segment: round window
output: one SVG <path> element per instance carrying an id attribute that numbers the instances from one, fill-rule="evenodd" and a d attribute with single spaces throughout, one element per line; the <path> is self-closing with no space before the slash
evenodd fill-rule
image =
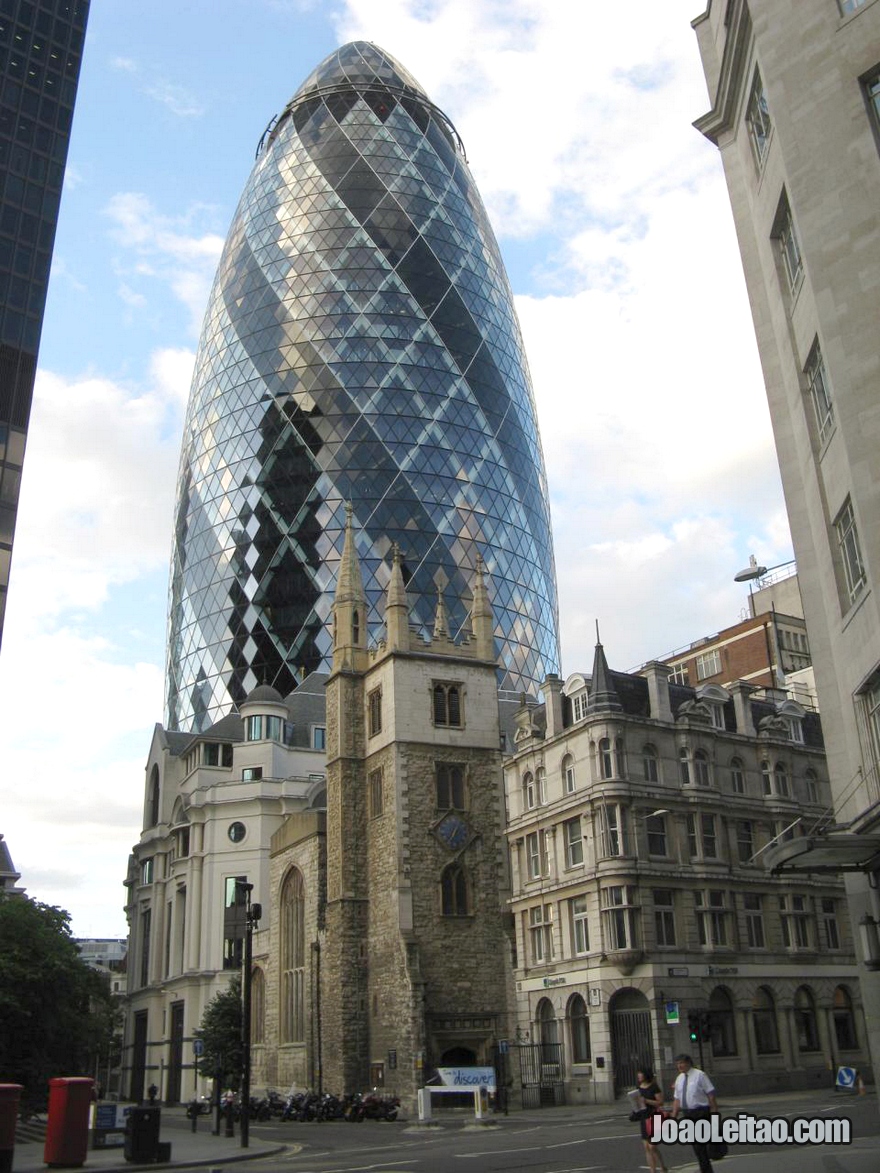
<path id="1" fill-rule="evenodd" d="M 241 821 L 237 821 L 230 824 L 228 831 L 228 838 L 234 843 L 241 842 L 245 836 L 246 832 L 245 826 Z"/>

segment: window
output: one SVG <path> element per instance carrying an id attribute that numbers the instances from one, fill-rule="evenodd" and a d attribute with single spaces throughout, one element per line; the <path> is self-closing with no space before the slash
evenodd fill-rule
<path id="1" fill-rule="evenodd" d="M 844 575 L 847 596 L 849 603 L 855 602 L 865 585 L 866 577 L 854 515 L 850 498 L 848 497 L 834 524 L 840 557 Z"/>
<path id="2" fill-rule="evenodd" d="M 811 803 L 819 803 L 820 799 L 818 777 L 814 770 L 808 769 L 805 773 L 805 781 L 807 796 L 807 801 Z"/>
<path id="3" fill-rule="evenodd" d="M 263 774 L 261 766 L 255 766 L 251 767 L 244 767 L 242 770 L 242 781 L 253 781 L 262 779 Z"/>
<path id="4" fill-rule="evenodd" d="M 573 697 L 572 702 L 573 718 L 575 722 L 582 720 L 587 716 L 588 708 L 588 694 L 584 692 Z"/>
<path id="5" fill-rule="evenodd" d="M 600 889 L 600 901 L 605 947 L 609 951 L 617 950 L 636 949 L 638 940 L 637 925 L 637 910 L 635 906 L 635 887 L 618 885 Z"/>
<path id="6" fill-rule="evenodd" d="M 736 846 L 738 863 L 745 865 L 750 864 L 755 853 L 754 840 L 754 827 L 751 821 L 745 820 L 736 822 Z"/>
<path id="7" fill-rule="evenodd" d="M 807 987 L 803 986 L 796 991 L 794 1001 L 794 1020 L 798 1049 L 802 1052 L 816 1052 L 820 1050 L 820 1046 L 815 1007 L 815 1003 L 811 992 Z"/>
<path id="8" fill-rule="evenodd" d="M 536 781 L 537 799 L 540 804 L 547 804 L 547 796 L 546 773 L 544 767 L 538 767 L 535 776 Z"/>
<path id="9" fill-rule="evenodd" d="M 873 758 L 874 762 L 871 772 L 876 775 L 877 765 L 880 761 L 880 677 L 877 677 L 870 685 L 863 694 L 864 711 L 870 738 L 870 752 Z"/>
<path id="10" fill-rule="evenodd" d="M 141 912 L 140 921 L 140 945 L 141 949 L 140 966 L 140 984 L 143 988 L 149 984 L 150 976 L 150 954 L 151 932 L 151 908 L 146 908 Z"/>
<path id="11" fill-rule="evenodd" d="M 527 772 L 524 776 L 522 786 L 524 809 L 529 810 L 534 808 L 537 804 L 537 794 L 535 786 L 534 776 L 531 772 Z"/>
<path id="12" fill-rule="evenodd" d="M 875 125 L 875 132 L 880 130 L 880 70 L 873 72 L 865 81 L 864 86 L 865 94 Z"/>
<path id="13" fill-rule="evenodd" d="M 314 726 L 312 730 L 312 748 L 318 750 L 326 750 L 326 727 L 322 726 Z"/>
<path id="14" fill-rule="evenodd" d="M 743 902 L 745 914 L 748 947 L 754 949 L 765 949 L 765 938 L 763 916 L 763 897 L 756 893 L 744 893 Z"/>
<path id="15" fill-rule="evenodd" d="M 783 797 L 789 797 L 790 793 L 790 789 L 787 766 L 781 762 L 776 762 L 774 769 L 774 779 L 776 794 Z"/>
<path id="16" fill-rule="evenodd" d="M 160 786 L 158 766 L 154 764 L 152 768 L 150 785 L 149 806 L 148 826 L 154 826 L 159 823 L 160 805 Z"/>
<path id="17" fill-rule="evenodd" d="M 781 919 L 783 943 L 787 949 L 807 949 L 811 946 L 810 923 L 809 910 L 806 897 L 798 894 L 791 894 L 779 896 L 779 906 Z"/>
<path id="18" fill-rule="evenodd" d="M 665 816 L 661 814 L 652 814 L 645 818 L 648 851 L 649 855 L 664 856 L 668 855 L 666 824 Z"/>
<path id="19" fill-rule="evenodd" d="M 675 921 L 674 912 L 674 892 L 670 889 L 659 889 L 653 891 L 653 895 L 656 941 L 658 947 L 671 947 L 676 945 Z"/>
<path id="20" fill-rule="evenodd" d="M 710 786 L 710 774 L 709 759 L 707 753 L 703 750 L 697 750 L 694 754 L 694 772 L 696 784 L 702 786 Z"/>
<path id="21" fill-rule="evenodd" d="M 725 947 L 730 943 L 728 939 L 728 923 L 729 911 L 726 905 L 726 893 L 722 890 L 711 890 L 707 892 L 699 891 L 694 892 L 699 942 L 702 947 Z"/>
<path id="22" fill-rule="evenodd" d="M 754 996 L 752 1006 L 752 1011 L 756 1048 L 757 1054 L 777 1054 L 780 1050 L 775 1004 L 772 993 L 765 987 L 759 987 Z"/>
<path id="23" fill-rule="evenodd" d="M 436 683 L 433 688 L 433 717 L 435 725 L 453 727 L 461 727 L 462 723 L 461 703 L 462 691 L 460 684 L 446 683 Z"/>
<path id="24" fill-rule="evenodd" d="M 772 794 L 772 775 L 769 761 L 763 760 L 760 765 L 762 780 L 762 790 L 764 795 L 768 796 Z"/>
<path id="25" fill-rule="evenodd" d="M 243 947 L 246 927 L 247 883 L 247 876 L 228 876 L 224 883 L 224 946 L 223 969 L 240 969 L 243 961 Z"/>
<path id="26" fill-rule="evenodd" d="M 374 736 L 381 732 L 382 726 L 382 692 L 380 687 L 371 691 L 368 695 L 368 722 L 369 736 Z"/>
<path id="27" fill-rule="evenodd" d="M 804 744 L 804 738 L 802 720 L 799 716 L 787 716 L 789 736 L 790 740 L 797 744 Z"/>
<path id="28" fill-rule="evenodd" d="M 546 904 L 529 909 L 529 936 L 532 964 L 540 964 L 550 961 L 553 956 L 552 923 L 552 905 Z"/>
<path id="29" fill-rule="evenodd" d="M 836 905 L 836 901 L 832 898 L 822 898 L 821 905 L 822 919 L 826 945 L 828 949 L 837 950 L 841 948 Z"/>
<path id="30" fill-rule="evenodd" d="M 689 685 L 689 669 L 686 663 L 671 666 L 670 681 L 677 684 L 685 686 Z"/>
<path id="31" fill-rule="evenodd" d="M 691 858 L 719 859 L 715 815 L 702 813 L 698 816 L 693 812 L 689 812 L 686 817 L 686 824 L 688 844 L 688 850 Z"/>
<path id="32" fill-rule="evenodd" d="M 581 995 L 575 993 L 570 1000 L 568 1010 L 571 1044 L 571 1059 L 573 1064 L 582 1064 L 589 1063 L 591 1059 L 590 1034 L 586 1003 Z"/>
<path id="33" fill-rule="evenodd" d="M 745 794 L 745 779 L 743 763 L 739 758 L 733 758 L 730 764 L 730 778 L 732 791 L 737 794 Z"/>
<path id="34" fill-rule="evenodd" d="M 265 1039 L 265 975 L 263 970 L 257 966 L 252 973 L 251 996 L 251 1031 L 253 1044 L 258 1045 L 264 1043 Z"/>
<path id="35" fill-rule="evenodd" d="M 833 410 L 826 372 L 818 340 L 816 340 L 809 356 L 804 373 L 812 404 L 819 443 L 822 444 L 829 433 L 833 423 Z"/>
<path id="36" fill-rule="evenodd" d="M 305 903 L 303 878 L 298 869 L 293 868 L 284 880 L 279 903 L 280 923 L 280 952 L 281 1006 L 280 1039 L 282 1043 L 305 1041 Z"/>
<path id="37" fill-rule="evenodd" d="M 382 815 L 384 810 L 384 793 L 383 770 L 379 768 L 370 772 L 367 777 L 369 818 L 376 818 Z"/>
<path id="38" fill-rule="evenodd" d="M 726 726 L 724 706 L 722 704 L 704 701 L 709 711 L 713 728 L 721 730 L 725 730 Z"/>
<path id="39" fill-rule="evenodd" d="M 626 809 L 617 804 L 606 804 L 598 808 L 600 855 L 605 858 L 629 854 L 629 841 L 626 823 Z"/>
<path id="40" fill-rule="evenodd" d="M 837 1043 L 839 1050 L 855 1050 L 858 1046 L 852 1007 L 852 1001 L 848 991 L 845 987 L 841 986 L 835 989 L 832 1006 L 832 1012 Z"/>
<path id="41" fill-rule="evenodd" d="M 549 874 L 549 859 L 546 832 L 542 830 L 537 832 L 532 832 L 526 836 L 526 846 L 528 875 L 531 880 Z"/>
<path id="42" fill-rule="evenodd" d="M 838 0 L 841 15 L 846 15 L 856 10 L 865 4 L 868 0 Z"/>
<path id="43" fill-rule="evenodd" d="M 614 766 L 611 743 L 610 739 L 606 737 L 601 739 L 598 744 L 599 777 L 603 779 L 608 779 L 614 777 Z"/>
<path id="44" fill-rule="evenodd" d="M 141 884 L 152 884 L 154 879 L 154 858 L 150 857 L 142 861 L 141 870 Z"/>
<path id="45" fill-rule="evenodd" d="M 711 1046 L 714 1057 L 728 1057 L 737 1055 L 736 1035 L 733 1002 L 729 992 L 722 987 L 716 987 L 712 992 L 709 999 L 709 1021 Z"/>
<path id="46" fill-rule="evenodd" d="M 643 774 L 645 782 L 657 783 L 659 780 L 658 759 L 656 749 L 651 745 L 645 745 L 642 752 Z"/>
<path id="47" fill-rule="evenodd" d="M 264 719 L 262 715 L 252 715 L 245 718 L 245 740 L 250 742 L 253 741 L 258 741 L 263 739 L 263 721 Z"/>
<path id="48" fill-rule="evenodd" d="M 436 805 L 438 810 L 444 810 L 451 809 L 466 810 L 465 795 L 465 767 L 458 763 L 436 762 L 435 769 Z"/>
<path id="49" fill-rule="evenodd" d="M 280 742 L 282 741 L 283 725 L 282 717 L 277 716 L 267 715 L 264 720 L 266 739 Z"/>
<path id="50" fill-rule="evenodd" d="M 444 869 L 441 878 L 441 893 L 442 915 L 447 916 L 468 916 L 470 911 L 469 907 L 467 878 L 465 870 L 458 864 L 451 864 Z"/>
<path id="51" fill-rule="evenodd" d="M 797 294 L 803 277 L 803 264 L 799 242 L 795 231 L 793 219 L 787 196 L 783 193 L 776 219 L 773 235 L 776 240 L 791 295 Z"/>
<path id="52" fill-rule="evenodd" d="M 574 793 L 576 788 L 576 781 L 573 758 L 568 754 L 563 760 L 562 765 L 562 772 L 564 787 L 564 793 L 569 794 Z"/>
<path id="53" fill-rule="evenodd" d="M 589 953 L 589 939 L 587 901 L 587 897 L 583 895 L 570 899 L 571 930 L 573 947 L 575 955 L 581 956 Z"/>
<path id="54" fill-rule="evenodd" d="M 566 859 L 566 865 L 570 868 L 583 864 L 584 858 L 583 840 L 580 817 L 564 822 L 564 835 Z"/>
<path id="55" fill-rule="evenodd" d="M 722 664 L 720 651 L 717 648 L 696 656 L 696 669 L 697 679 L 701 681 L 718 674 L 722 673 Z"/>
<path id="56" fill-rule="evenodd" d="M 769 111 L 761 77 L 759 72 L 756 68 L 745 118 L 755 162 L 759 169 L 763 163 L 768 148 L 772 126 L 769 116 Z"/>
<path id="57" fill-rule="evenodd" d="M 690 785 L 690 777 L 689 756 L 686 748 L 682 747 L 679 752 L 679 762 L 680 780 L 682 785 Z"/>

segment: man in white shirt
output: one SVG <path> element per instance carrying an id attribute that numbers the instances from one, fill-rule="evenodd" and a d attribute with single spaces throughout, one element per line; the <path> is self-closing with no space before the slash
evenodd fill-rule
<path id="1" fill-rule="evenodd" d="M 694 1067 L 691 1055 L 681 1054 L 676 1057 L 676 1063 L 679 1073 L 674 1084 L 674 1098 L 672 1108 L 672 1116 L 676 1119 L 679 1115 L 692 1119 L 703 1119 L 718 1111 L 714 1087 L 708 1076 L 701 1070 Z M 713 1173 L 713 1167 L 709 1159 L 707 1145 L 694 1142 L 693 1149 L 699 1163 L 700 1173 Z"/>

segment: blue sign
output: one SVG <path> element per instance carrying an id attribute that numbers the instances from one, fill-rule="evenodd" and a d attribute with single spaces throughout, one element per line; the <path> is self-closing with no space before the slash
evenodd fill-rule
<path id="1" fill-rule="evenodd" d="M 854 1090 L 856 1086 L 857 1070 L 851 1067 L 840 1066 L 837 1071 L 836 1082 L 836 1087 L 847 1090 Z"/>
<path id="2" fill-rule="evenodd" d="M 196 1058 L 202 1057 L 204 1053 L 204 1041 L 199 1038 L 193 1039 L 193 1053 Z"/>

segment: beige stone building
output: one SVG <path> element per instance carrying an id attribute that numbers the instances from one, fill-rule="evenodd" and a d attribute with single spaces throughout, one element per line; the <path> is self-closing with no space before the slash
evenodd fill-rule
<path id="1" fill-rule="evenodd" d="M 726 175 L 760 352 L 793 541 L 823 723 L 838 828 L 812 845 L 808 860 L 801 844 L 772 854 L 777 867 L 846 867 L 851 917 L 858 926 L 864 997 L 874 1064 L 880 1060 L 880 957 L 877 873 L 880 866 L 880 357 L 880 217 L 880 3 L 876 0 L 746 0 L 713 0 L 695 25 L 712 107 L 695 125 L 719 148 Z"/>
<path id="2" fill-rule="evenodd" d="M 524 1102 L 607 1101 L 634 1086 L 637 1066 L 649 1062 L 665 1084 L 674 1074 L 673 1056 L 684 1049 L 702 1057 L 723 1093 L 830 1085 L 830 1070 L 840 1063 L 866 1069 L 859 981 L 841 881 L 821 874 L 776 879 L 765 872 L 761 856 L 771 841 L 800 839 L 821 827 L 829 816 L 830 795 L 818 716 L 789 700 L 762 699 L 747 683 L 688 687 L 671 682 L 669 666 L 653 663 L 639 676 L 610 672 L 599 644 L 592 675 L 546 680 L 544 706 L 522 704 L 513 755 L 504 762 L 516 941 L 516 1058 L 521 1068 Z M 702 1014 L 701 1038 L 689 1039 L 689 1015 Z"/>

